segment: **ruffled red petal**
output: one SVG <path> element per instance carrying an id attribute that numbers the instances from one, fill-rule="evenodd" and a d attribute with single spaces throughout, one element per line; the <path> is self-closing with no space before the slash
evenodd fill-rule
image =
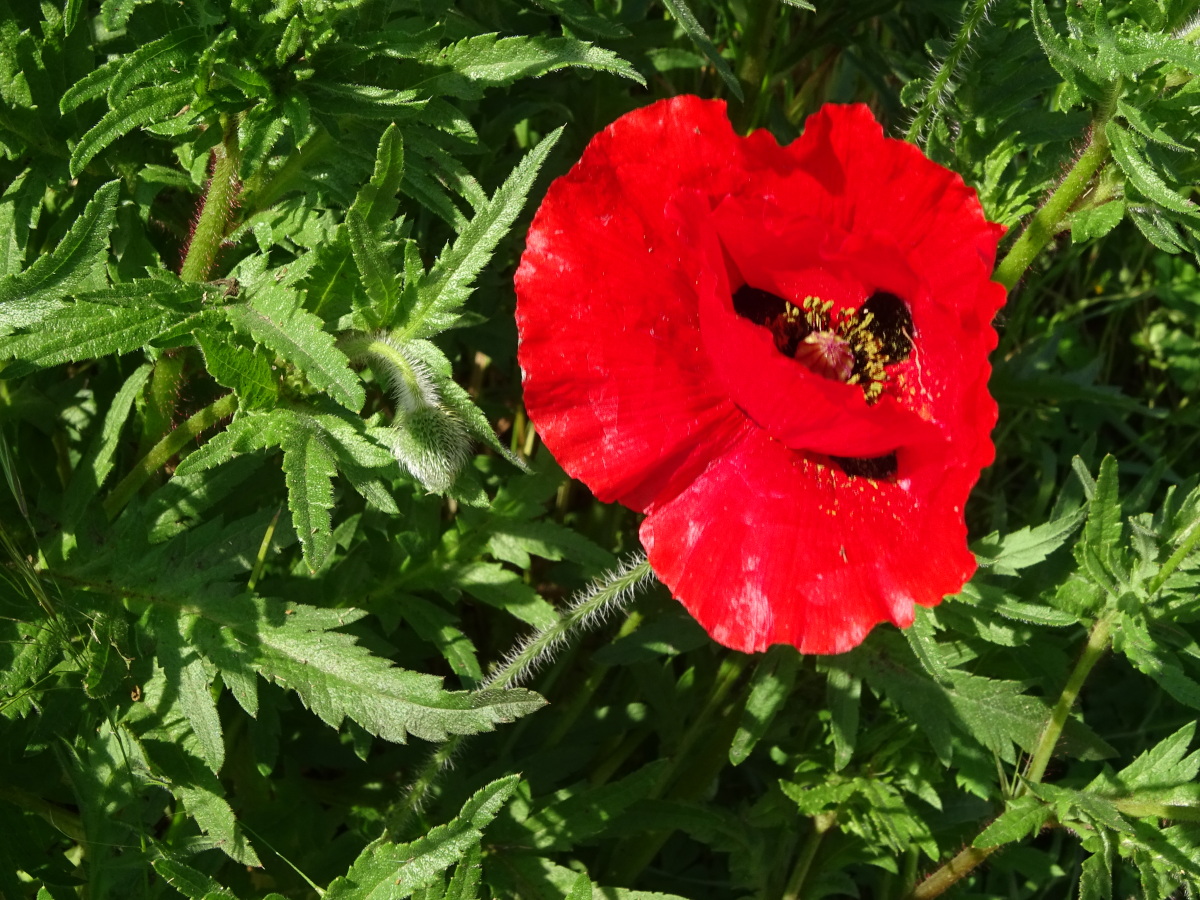
<path id="1" fill-rule="evenodd" d="M 960 589 L 977 567 L 968 547 L 961 509 L 974 478 L 941 479 L 943 473 L 926 468 L 893 482 L 846 476 L 835 467 L 815 463 L 756 430 L 719 459 L 683 493 L 650 512 L 639 532 L 653 570 L 715 639 L 731 648 L 752 653 L 776 643 L 790 643 L 806 653 L 841 653 L 857 645 L 875 624 L 888 620 L 902 627 L 912 623 L 915 604 L 931 606 Z"/>
<path id="2" fill-rule="evenodd" d="M 541 436 L 569 473 L 585 481 L 598 496 L 648 513 L 641 534 L 655 572 L 719 642 L 747 651 L 786 641 L 808 652 L 840 652 L 858 643 L 875 622 L 910 623 L 915 604 L 932 605 L 959 588 L 974 570 L 961 510 L 981 468 L 991 461 L 996 406 L 987 392 L 988 354 L 997 340 L 990 322 L 1005 293 L 989 279 L 1001 228 L 986 221 L 973 190 L 907 143 L 886 138 L 865 106 L 828 107 L 809 119 L 801 139 L 782 149 L 763 131 L 742 139 L 733 134 L 721 103 L 680 96 L 624 116 L 592 141 L 579 164 L 552 186 L 534 222 L 516 280 L 526 404 Z M 890 363 L 878 397 L 779 352 L 769 329 L 736 313 L 732 295 L 745 284 L 798 305 L 810 295 L 852 312 L 878 291 L 901 297 L 911 316 L 911 353 Z M 894 460 L 894 471 L 852 476 L 853 461 Z"/>

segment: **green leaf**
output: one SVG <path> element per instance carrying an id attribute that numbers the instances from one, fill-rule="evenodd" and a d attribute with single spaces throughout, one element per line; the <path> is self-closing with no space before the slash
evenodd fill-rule
<path id="1" fill-rule="evenodd" d="M 96 155 L 118 139 L 138 127 L 170 118 L 179 113 L 193 96 L 193 89 L 190 80 L 166 86 L 147 87 L 130 93 L 121 104 L 109 110 L 93 128 L 86 132 L 72 150 L 70 162 L 70 174 L 77 178 Z"/>
<path id="2" fill-rule="evenodd" d="M 645 799 L 662 778 L 667 767 L 667 760 L 657 760 L 616 781 L 598 786 L 573 786 L 561 790 L 520 824 L 525 832 L 520 842 L 544 851 L 566 851 L 604 832 L 609 823 L 636 803 Z"/>
<path id="3" fill-rule="evenodd" d="M 983 849 L 1020 841 L 1039 832 L 1053 814 L 1053 809 L 1034 796 L 1027 795 L 1010 802 L 1006 809 L 981 832 L 974 840 L 972 846 Z"/>
<path id="4" fill-rule="evenodd" d="M 396 275 L 387 260 L 385 250 L 365 220 L 352 208 L 345 218 L 352 252 L 364 288 L 371 305 L 359 309 L 369 329 L 374 330 L 393 320 L 400 296 L 400 288 Z"/>
<path id="5" fill-rule="evenodd" d="M 976 554 L 980 566 L 985 567 L 1000 575 L 1016 575 L 1019 571 L 1042 562 L 1052 553 L 1064 544 L 1083 522 L 1087 514 L 1085 509 L 1079 509 L 1052 521 L 1039 526 L 1022 528 L 1001 538 L 996 531 L 979 541 L 976 547 Z"/>
<path id="6" fill-rule="evenodd" d="M 430 271 L 404 287 L 407 308 L 400 308 L 397 337 L 402 340 L 430 337 L 455 323 L 457 310 L 470 294 L 474 280 L 490 259 L 497 245 L 506 234 L 519 213 L 543 163 L 562 132 L 561 127 L 548 135 L 521 161 L 485 207 L 480 210 L 451 246 L 444 251 Z"/>
<path id="7" fill-rule="evenodd" d="M 794 683 L 799 664 L 799 656 L 791 646 L 777 646 L 770 649 L 756 668 L 751 683 L 750 692 L 742 713 L 741 721 L 732 741 L 729 751 L 730 762 L 736 766 L 748 758 L 754 747 L 763 736 L 786 701 Z"/>
<path id="8" fill-rule="evenodd" d="M 195 286 L 148 281 L 142 283 L 139 302 L 129 302 L 130 291 L 96 293 L 53 311 L 44 317 L 35 331 L 25 334 L 0 337 L 0 357 L 18 361 L 3 370 L 3 377 L 10 378 L 53 365 L 69 362 L 131 352 L 147 345 L 151 341 L 194 318 L 199 311 L 191 305 L 198 292 Z"/>
<path id="9" fill-rule="evenodd" d="M 508 722 L 541 708 L 546 702 L 537 694 L 524 689 L 494 690 L 471 693 L 444 691 L 441 678 L 400 669 L 356 643 L 355 638 L 337 630 L 365 616 L 364 611 L 353 609 L 324 609 L 272 599 L 244 596 L 211 597 L 197 614 L 193 638 L 198 648 L 222 671 L 253 672 L 296 693 L 310 710 L 331 727 L 337 728 L 349 717 L 372 735 L 403 744 L 410 734 L 428 741 L 444 741 L 451 735 L 491 731 L 497 723 Z"/>
<path id="10" fill-rule="evenodd" d="M 369 182 L 360 188 L 349 212 L 357 215 L 372 233 L 377 235 L 384 224 L 394 218 L 398 205 L 397 196 L 402 182 L 404 170 L 404 147 L 400 131 L 393 122 L 383 133 L 377 150 L 374 170 Z"/>
<path id="11" fill-rule="evenodd" d="M 56 300 L 82 288 L 100 287 L 104 276 L 109 234 L 114 224 L 116 204 L 120 183 L 113 180 L 100 187 L 65 236 L 50 254 L 42 256 L 23 272 L 0 279 L 0 310 L 14 301 Z M 0 328 L 8 316 L 0 312 Z"/>
<path id="12" fill-rule="evenodd" d="M 264 289 L 255 291 L 249 302 L 226 307 L 225 313 L 236 329 L 251 336 L 300 370 L 311 383 L 351 410 L 357 411 L 365 403 L 365 393 L 359 378 L 350 367 L 348 359 L 336 346 L 334 337 L 322 329 L 322 319 L 302 308 L 300 294 L 284 286 L 272 284 Z"/>
<path id="13" fill-rule="evenodd" d="M 830 712 L 830 725 L 835 747 L 834 769 L 839 772 L 848 765 L 853 756 L 857 740 L 861 702 L 861 679 L 842 669 L 831 666 L 828 671 L 826 699 Z"/>
<path id="14" fill-rule="evenodd" d="M 1152 679 L 1165 691 L 1181 703 L 1194 709 L 1200 710 L 1200 684 L 1186 673 L 1176 655 L 1160 641 L 1156 641 L 1140 616 L 1122 615 L 1114 630 L 1113 648 L 1124 654 L 1137 669 Z"/>
<path id="15" fill-rule="evenodd" d="M 1069 216 L 1073 243 L 1081 243 L 1101 237 L 1113 229 L 1125 217 L 1126 207 L 1124 201 L 1114 200 L 1103 204 L 1098 207 L 1076 211 Z"/>
<path id="16" fill-rule="evenodd" d="M 300 540 L 308 568 L 314 572 L 321 568 L 333 546 L 333 541 L 330 511 L 333 505 L 333 489 L 332 480 L 337 471 L 334 454 L 318 431 L 294 420 L 287 429 L 281 442 L 284 453 L 283 464 L 288 493 L 288 504 L 294 528 Z"/>
<path id="17" fill-rule="evenodd" d="M 1115 77 L 1115 72 L 1106 71 L 1097 61 L 1095 54 L 1085 47 L 1081 41 L 1061 38 L 1051 22 L 1043 0 L 1033 0 L 1031 7 L 1032 24 L 1038 40 L 1051 64 L 1069 85 L 1075 85 L 1082 79 L 1087 94 L 1094 98 L 1099 98 L 1105 85 Z"/>
<path id="18" fill-rule="evenodd" d="M 497 564 L 481 562 L 472 562 L 451 570 L 449 583 L 485 603 L 507 612 L 537 629 L 544 629 L 558 623 L 559 615 L 556 610 L 516 573 Z"/>
<path id="19" fill-rule="evenodd" d="M 712 64 L 724 83 L 739 101 L 744 101 L 744 96 L 739 82 L 720 53 L 706 34 L 685 0 L 663 0 L 664 5 L 704 55 Z"/>
<path id="20" fill-rule="evenodd" d="M 71 482 L 63 498 L 62 526 L 68 531 L 72 531 L 79 520 L 88 502 L 94 498 L 112 470 L 121 432 L 137 397 L 150 377 L 153 368 L 147 364 L 137 368 L 124 383 L 115 396 L 107 412 L 102 426 L 95 436 L 86 454 L 74 471 Z"/>
<path id="21" fill-rule="evenodd" d="M 278 384 L 272 369 L 272 359 L 257 346 L 246 346 L 240 337 L 227 331 L 205 329 L 196 331 L 195 336 L 204 358 L 204 364 L 210 375 L 220 384 L 231 389 L 238 395 L 239 407 L 247 409 L 273 407 L 278 398 Z"/>
<path id="22" fill-rule="evenodd" d="M 496 34 L 482 34 L 467 38 L 447 48 L 438 48 L 428 61 L 437 67 L 452 69 L 449 73 L 437 75 L 421 87 L 432 94 L 453 96 L 470 100 L 480 99 L 485 89 L 509 85 L 520 79 L 539 76 L 558 69 L 573 67 L 609 72 L 645 85 L 645 79 L 626 62 L 610 51 L 570 37 L 520 36 L 501 38 Z"/>
<path id="23" fill-rule="evenodd" d="M 225 898 L 236 900 L 236 896 L 212 878 L 191 867 L 172 855 L 164 855 L 152 861 L 155 872 L 174 888 L 190 900 L 213 900 L 213 898 Z"/>
<path id="24" fill-rule="evenodd" d="M 1122 513 L 1119 492 L 1117 460 L 1109 454 L 1102 462 L 1094 493 L 1089 499 L 1087 510 L 1087 518 L 1080 544 L 1081 551 L 1093 553 L 1111 572 L 1114 552 L 1122 537 Z"/>
<path id="25" fill-rule="evenodd" d="M 158 80 L 173 81 L 179 69 L 188 64 L 203 46 L 204 31 L 196 26 L 185 26 L 174 30 L 158 39 L 142 45 L 119 59 L 119 66 L 107 89 L 107 99 L 110 107 L 116 108 L 126 101 L 131 90 L 144 83 Z M 68 92 L 68 96 L 77 89 L 78 83 Z M 72 103 L 77 105 L 78 101 L 72 96 Z"/>
<path id="26" fill-rule="evenodd" d="M 511 775 L 486 786 L 469 799 L 458 816 L 448 824 L 436 827 L 423 837 L 408 844 L 378 842 L 370 844 L 354 863 L 346 875 L 333 881 L 323 895 L 324 900 L 381 900 L 385 897 L 406 897 L 430 884 L 452 865 L 467 858 L 483 839 L 482 830 L 517 788 L 519 776 Z"/>
<path id="27" fill-rule="evenodd" d="M 1198 211 L 1195 203 L 1183 197 L 1163 180 L 1140 151 L 1136 140 L 1127 129 L 1115 121 L 1109 121 L 1104 129 L 1110 144 L 1114 160 L 1132 184 L 1148 199 L 1165 209 L 1196 217 Z"/>

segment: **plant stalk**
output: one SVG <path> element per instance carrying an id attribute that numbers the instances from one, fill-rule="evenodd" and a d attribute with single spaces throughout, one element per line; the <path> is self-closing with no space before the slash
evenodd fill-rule
<path id="1" fill-rule="evenodd" d="M 202 282 L 207 280 L 221 245 L 227 233 L 230 220 L 238 198 L 240 183 L 238 178 L 239 158 L 236 127 L 229 127 L 226 132 L 225 140 L 213 149 L 213 170 L 198 219 L 180 271 L 180 279 L 186 282 Z"/>
<path id="2" fill-rule="evenodd" d="M 1097 620 L 1089 633 L 1088 640 L 1043 728 L 1026 768 L 1024 779 L 1025 783 L 1040 783 L 1084 683 L 1097 663 L 1107 651 L 1111 638 L 1113 619 L 1106 616 Z M 939 896 L 967 875 L 1003 845 L 985 848 L 967 847 L 914 888 L 905 900 L 930 900 Z M 1023 784 L 1015 793 L 1019 797 L 1026 789 Z"/>
<path id="3" fill-rule="evenodd" d="M 108 520 L 113 520 L 152 474 L 162 467 L 188 443 L 204 431 L 235 412 L 238 405 L 236 394 L 231 393 L 223 396 L 210 405 L 195 414 L 161 439 L 116 486 L 104 502 L 103 507 Z"/>
<path id="4" fill-rule="evenodd" d="M 836 812 L 831 811 L 818 814 L 812 818 L 813 828 L 801 850 L 780 900 L 800 900 L 802 888 L 825 835 L 836 825 Z"/>
<path id="5" fill-rule="evenodd" d="M 1037 783 L 1041 781 L 1060 737 L 1084 683 L 1094 667 L 1107 651 L 1110 642 L 1113 622 L 1111 617 L 1105 615 L 1095 622 L 1089 634 L 1088 640 L 1044 727 L 1034 751 L 1026 767 L 1025 778 L 1027 782 Z"/>
<path id="6" fill-rule="evenodd" d="M 1100 111 L 1093 121 L 1088 143 L 1063 180 L 1029 222 L 995 270 L 993 278 L 1011 292 L 1032 263 L 1058 232 L 1072 208 L 1088 189 L 1097 173 L 1109 159 L 1109 143 L 1104 129 L 1111 114 L 1109 105 Z"/>

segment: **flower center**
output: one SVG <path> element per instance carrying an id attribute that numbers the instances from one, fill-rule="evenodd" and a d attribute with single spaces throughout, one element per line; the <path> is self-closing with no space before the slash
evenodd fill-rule
<path id="1" fill-rule="evenodd" d="M 868 404 L 875 404 L 882 395 L 887 378 L 886 367 L 907 359 L 912 351 L 912 318 L 904 301 L 889 292 L 877 291 L 857 309 L 833 310 L 832 302 L 809 296 L 798 307 L 770 292 L 745 284 L 732 297 L 736 313 L 770 330 L 778 351 L 796 360 L 817 374 L 829 379 L 862 386 Z"/>
<path id="2" fill-rule="evenodd" d="M 861 385 L 868 405 L 873 405 L 881 398 L 888 378 L 887 367 L 908 359 L 913 349 L 913 325 L 911 315 L 904 301 L 891 293 L 877 290 L 859 308 L 834 311 L 832 302 L 809 296 L 798 306 L 765 290 L 745 285 L 734 292 L 733 301 L 735 313 L 770 330 L 777 350 L 820 376 L 845 383 Z M 894 452 L 883 456 L 864 458 L 829 456 L 829 460 L 848 475 L 877 480 L 890 478 L 897 473 L 897 458 Z"/>

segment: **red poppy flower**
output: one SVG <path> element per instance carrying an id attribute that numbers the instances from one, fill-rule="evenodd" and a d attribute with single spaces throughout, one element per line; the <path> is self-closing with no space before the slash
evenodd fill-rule
<path id="1" fill-rule="evenodd" d="M 746 652 L 785 642 L 811 653 L 838 653 L 857 645 L 876 622 L 912 623 L 915 604 L 931 606 L 960 589 L 977 567 L 966 545 L 963 506 L 982 468 L 994 458 L 989 434 L 998 413 L 986 387 L 996 335 L 990 323 L 1005 291 L 989 280 L 1002 227 L 987 222 L 974 190 L 906 142 L 886 138 L 866 106 L 827 106 L 808 119 L 801 138 L 783 148 L 765 131 L 736 136 L 720 103 L 683 95 L 625 115 L 592 140 L 578 165 L 552 185 L 532 225 L 516 279 L 521 362 L 528 412 L 556 459 L 599 497 L 647 513 L 639 531 L 653 570 L 718 642 Z"/>

